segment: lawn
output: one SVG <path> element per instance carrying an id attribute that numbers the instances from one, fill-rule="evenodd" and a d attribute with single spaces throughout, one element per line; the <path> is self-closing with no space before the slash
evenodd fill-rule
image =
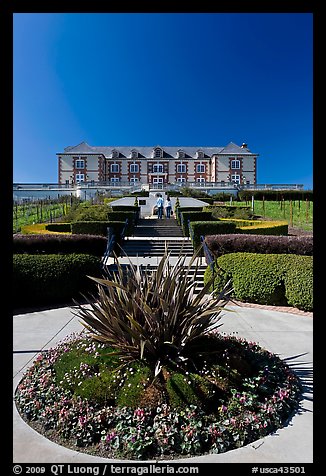
<path id="1" fill-rule="evenodd" d="M 287 220 L 290 226 L 294 226 L 307 231 L 313 231 L 313 202 L 308 200 L 303 201 L 295 200 L 280 200 L 280 201 L 254 200 L 254 214 L 266 218 L 270 218 L 276 220 Z M 234 204 L 243 204 L 241 205 L 249 204 L 249 202 L 234 202 Z"/>
<path id="2" fill-rule="evenodd" d="M 67 214 L 70 208 L 68 201 L 63 202 L 50 200 L 52 201 L 42 201 L 20 204 L 13 204 L 13 234 L 21 231 L 22 227 L 39 223 L 47 223 L 55 221 L 59 218 Z"/>

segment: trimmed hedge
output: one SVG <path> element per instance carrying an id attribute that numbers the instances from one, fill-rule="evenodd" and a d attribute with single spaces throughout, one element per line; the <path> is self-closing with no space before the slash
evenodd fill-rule
<path id="1" fill-rule="evenodd" d="M 137 222 L 137 220 L 138 216 L 136 212 L 132 211 L 110 211 L 107 213 L 107 217 L 108 221 L 113 222 L 121 221 L 125 222 L 126 219 L 128 219 L 127 234 L 127 235 L 131 235 Z"/>
<path id="2" fill-rule="evenodd" d="M 226 234 L 235 233 L 236 227 L 234 223 L 226 221 L 199 221 L 195 222 L 190 222 L 190 235 L 192 239 L 194 249 L 197 250 L 201 244 L 200 240 L 200 236 L 204 236 L 210 234 Z"/>
<path id="3" fill-rule="evenodd" d="M 51 304 L 60 304 L 65 303 L 72 304 L 72 299 L 81 300 L 81 293 L 92 292 L 96 290 L 96 283 L 87 277 L 87 275 L 101 277 L 100 258 L 89 254 L 75 254 L 57 255 L 53 254 L 39 255 L 15 254 L 13 257 L 13 286 L 14 304 L 15 308 Z"/>
<path id="4" fill-rule="evenodd" d="M 31 235 L 17 234 L 13 236 L 13 253 L 44 254 L 52 254 L 85 253 L 97 256 L 103 256 L 106 248 L 107 240 L 104 236 L 93 235 L 49 234 L 35 234 Z"/>
<path id="5" fill-rule="evenodd" d="M 96 235 L 107 236 L 107 228 L 112 227 L 116 230 L 117 234 L 120 234 L 125 224 L 125 221 L 105 221 L 107 222 L 99 221 L 88 221 L 84 222 L 75 222 L 71 223 L 72 234 L 81 234 Z"/>
<path id="6" fill-rule="evenodd" d="M 135 225 L 140 218 L 141 208 L 140 206 L 128 205 L 116 205 L 112 204 L 111 207 L 112 211 L 115 212 L 131 212 L 134 214 L 132 220 L 134 223 Z"/>
<path id="7" fill-rule="evenodd" d="M 289 258 L 289 266 L 285 275 L 284 281 L 285 285 L 285 294 L 289 305 L 296 307 L 300 309 L 309 310 L 313 310 L 313 260 L 302 256 L 297 256 L 291 255 Z"/>
<path id="8" fill-rule="evenodd" d="M 64 223 L 58 222 L 60 223 L 50 223 L 45 225 L 45 229 L 48 231 L 51 231 L 57 233 L 71 233 L 71 223 Z"/>
<path id="9" fill-rule="evenodd" d="M 179 225 L 181 224 L 181 218 L 180 214 L 184 212 L 195 211 L 203 211 L 203 207 L 202 206 L 198 207 L 183 207 L 179 206 L 178 208 L 177 206 L 175 210 L 176 214 L 176 218 Z"/>
<path id="10" fill-rule="evenodd" d="M 229 222 L 234 222 L 237 226 L 237 233 L 253 234 L 266 235 L 288 235 L 288 223 L 285 221 L 276 221 L 254 220 L 248 220 L 228 218 L 220 218 L 221 221 L 226 220 Z"/>
<path id="11" fill-rule="evenodd" d="M 190 222 L 199 221 L 215 221 L 215 218 L 213 218 L 211 212 L 207 211 L 182 211 L 180 214 L 180 220 L 183 232 L 185 236 L 189 236 L 189 231 L 188 220 L 190 220 Z"/>
<path id="12" fill-rule="evenodd" d="M 238 197 L 240 201 L 251 201 L 253 195 L 255 200 L 264 200 L 278 201 L 283 199 L 286 200 L 307 200 L 313 201 L 313 190 L 242 190 L 238 192 Z"/>
<path id="13" fill-rule="evenodd" d="M 291 254 L 313 256 L 313 236 L 286 236 L 264 235 L 239 234 L 221 235 L 215 235 L 208 235 L 205 237 L 205 241 L 208 247 L 214 256 L 218 257 L 224 254 L 238 252 L 245 252 L 269 254 Z"/>
<path id="14" fill-rule="evenodd" d="M 221 291 L 226 282 L 231 279 L 234 297 L 241 301 L 272 305 L 290 305 L 308 311 L 313 311 L 313 258 L 309 256 L 278 254 L 236 253 L 230 253 L 217 258 L 213 266 L 207 266 L 204 277 L 204 283 L 211 279 L 213 272 L 215 276 L 213 287 L 217 291 Z"/>

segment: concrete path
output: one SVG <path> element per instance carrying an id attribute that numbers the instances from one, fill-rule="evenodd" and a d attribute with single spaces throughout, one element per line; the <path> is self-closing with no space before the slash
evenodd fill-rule
<path id="1" fill-rule="evenodd" d="M 165 192 L 150 192 L 149 197 L 138 197 L 138 201 L 146 202 L 142 205 L 140 205 L 141 211 L 141 217 L 150 217 L 152 214 L 152 209 L 156 203 L 157 197 L 155 196 L 159 193 L 163 195 L 164 200 L 166 195 Z M 179 197 L 179 202 L 181 207 L 201 207 L 209 204 L 202 200 L 197 199 L 189 197 Z M 114 208 L 115 205 L 134 205 L 135 197 L 124 197 L 119 199 L 109 204 Z M 171 197 L 171 202 L 173 210 L 174 208 L 177 197 Z"/>
<path id="2" fill-rule="evenodd" d="M 238 336 L 254 341 L 287 361 L 301 379 L 305 390 L 300 409 L 285 428 L 279 430 L 275 433 L 242 448 L 230 451 L 226 453 L 174 460 L 178 463 L 299 463 L 313 463 L 313 420 L 312 416 L 313 400 L 312 372 L 313 332 L 313 321 L 310 317 L 270 310 L 233 306 L 227 307 L 234 312 L 224 311 L 220 332 L 234 333 Z M 82 325 L 72 313 L 70 308 L 62 308 L 13 316 L 13 385 L 15 390 L 26 369 L 30 366 L 40 350 L 48 349 L 70 333 L 82 330 Z M 78 463 L 117 462 L 117 460 L 110 460 L 89 455 L 60 446 L 48 440 L 29 427 L 20 417 L 14 404 L 13 419 L 14 450 L 13 463 Z"/>

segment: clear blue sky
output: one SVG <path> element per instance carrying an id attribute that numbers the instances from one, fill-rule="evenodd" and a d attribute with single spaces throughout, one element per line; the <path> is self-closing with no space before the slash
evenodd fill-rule
<path id="1" fill-rule="evenodd" d="M 252 152 L 258 153 L 258 183 L 302 183 L 307 188 L 312 188 L 313 162 L 313 17 L 311 13 L 86 13 L 14 13 L 14 147 L 13 182 L 58 182 L 57 154 L 67 147 L 84 141 L 93 146 L 115 145 L 119 146 L 225 146 L 231 141 L 239 145 L 245 141 Z"/>

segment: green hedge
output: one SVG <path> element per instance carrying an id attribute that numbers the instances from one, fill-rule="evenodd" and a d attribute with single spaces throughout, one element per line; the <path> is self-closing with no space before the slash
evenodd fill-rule
<path id="1" fill-rule="evenodd" d="M 87 277 L 87 275 L 101 277 L 100 258 L 89 254 L 76 254 L 71 254 L 59 255 L 53 254 L 39 255 L 17 254 L 13 255 L 13 284 L 14 308 L 33 306 L 55 304 L 72 304 L 72 299 L 81 300 L 81 292 L 85 293 L 90 291 L 94 292 L 96 288 L 95 283 Z"/>
<path id="2" fill-rule="evenodd" d="M 49 223 L 51 224 L 46 224 L 45 227 L 46 230 L 51 231 L 58 233 L 65 232 L 63 233 L 71 232 L 71 223 Z"/>
<path id="3" fill-rule="evenodd" d="M 181 218 L 180 214 L 184 212 L 194 211 L 198 212 L 199 211 L 203 211 L 203 207 L 182 207 L 180 206 L 175 209 L 176 214 L 176 218 L 179 225 L 181 224 Z"/>
<path id="4" fill-rule="evenodd" d="M 85 222 L 73 222 L 71 225 L 71 229 L 73 234 L 83 234 L 96 235 L 107 236 L 107 228 L 112 227 L 116 230 L 116 234 L 120 234 L 122 230 L 125 225 L 125 221 L 105 221 L 107 222 L 99 221 L 87 221 Z"/>
<path id="5" fill-rule="evenodd" d="M 272 201 L 287 200 L 308 200 L 313 201 L 313 190 L 300 190 L 294 189 L 296 190 L 243 190 L 238 192 L 238 197 L 240 201 L 251 201 L 253 195 L 255 200 L 268 200 Z"/>
<path id="6" fill-rule="evenodd" d="M 208 266 L 205 272 L 204 279 L 205 284 L 212 278 L 214 272 L 214 289 L 220 291 L 230 278 L 232 282 L 234 297 L 241 301 L 272 305 L 290 305 L 308 311 L 313 311 L 313 262 L 311 256 L 305 256 L 278 254 L 236 253 L 229 253 L 218 258 L 212 267 Z"/>
<path id="7" fill-rule="evenodd" d="M 217 234 L 224 234 L 235 233 L 236 227 L 234 223 L 226 221 L 221 221 L 204 221 L 190 222 L 190 235 L 192 239 L 193 246 L 196 251 L 199 248 L 201 244 L 200 240 L 200 236 L 210 235 Z"/>
<path id="8" fill-rule="evenodd" d="M 127 233 L 125 233 L 129 236 L 132 235 L 135 226 L 137 222 L 138 216 L 136 212 L 132 211 L 109 211 L 107 214 L 107 218 L 109 222 L 121 221 L 125 222 L 126 219 L 128 219 Z"/>
<path id="9" fill-rule="evenodd" d="M 180 220 L 183 232 L 185 236 L 189 236 L 189 231 L 188 220 L 190 220 L 190 222 L 199 221 L 215 221 L 215 218 L 213 218 L 211 212 L 207 211 L 182 211 L 180 214 Z"/>
<path id="10" fill-rule="evenodd" d="M 225 218 L 220 218 L 221 221 L 225 220 L 235 223 L 237 227 L 236 233 L 252 234 L 267 235 L 276 235 L 281 236 L 283 235 L 288 236 L 288 223 L 285 221 L 277 221 L 255 220 L 247 220 L 231 218 L 223 219 Z"/>
<path id="11" fill-rule="evenodd" d="M 88 235 L 66 234 L 62 233 L 54 234 L 17 234 L 13 236 L 13 254 L 59 254 L 84 253 L 99 256 L 103 256 L 107 243 L 107 237 L 96 235 Z"/>
<path id="12" fill-rule="evenodd" d="M 313 309 L 313 261 L 312 257 L 290 255 L 288 258 L 289 265 L 284 279 L 286 297 L 289 305 L 305 310 L 312 311 Z"/>
<path id="13" fill-rule="evenodd" d="M 253 215 L 252 211 L 250 206 L 244 205 L 211 205 L 204 207 L 204 211 L 210 211 L 213 217 L 218 219 L 223 218 L 229 219 L 227 218 L 246 219 L 252 219 Z"/>

